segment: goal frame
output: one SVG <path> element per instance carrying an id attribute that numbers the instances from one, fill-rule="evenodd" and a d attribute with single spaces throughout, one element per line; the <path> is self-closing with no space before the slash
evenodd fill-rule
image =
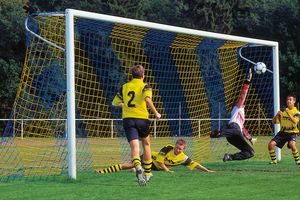
<path id="1" fill-rule="evenodd" d="M 232 40 L 242 42 L 253 43 L 272 47 L 273 61 L 273 96 L 274 102 L 273 109 L 275 114 L 280 109 L 279 76 L 279 46 L 278 42 L 244 37 L 217 33 L 173 26 L 138 20 L 113 16 L 95 13 L 72 9 L 65 9 L 66 28 L 65 36 L 66 38 L 66 44 L 65 48 L 66 52 L 67 87 L 67 126 L 68 148 L 68 174 L 70 179 L 76 179 L 76 136 L 75 95 L 75 60 L 74 41 L 75 43 L 74 34 L 74 17 L 78 17 L 87 19 L 100 20 L 108 22 L 119 23 L 167 31 L 172 32 L 194 35 L 226 40 Z M 281 152 L 279 148 L 276 148 L 277 160 L 281 160 Z M 276 134 L 279 130 L 279 125 L 274 125 L 274 130 Z"/>

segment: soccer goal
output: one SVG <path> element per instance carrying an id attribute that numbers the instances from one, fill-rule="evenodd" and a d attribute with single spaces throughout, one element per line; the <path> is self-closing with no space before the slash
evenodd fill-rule
<path id="1" fill-rule="evenodd" d="M 153 100 L 162 116 L 162 120 L 151 119 L 152 150 L 158 151 L 162 146 L 173 142 L 179 137 L 184 137 L 188 142 L 187 154 L 197 161 L 208 162 L 218 158 L 218 152 L 223 152 L 225 140 L 209 139 L 210 132 L 228 121 L 228 114 L 233 104 L 238 98 L 249 67 L 253 69 L 256 62 L 263 62 L 268 70 L 261 74 L 253 74 L 253 79 L 248 94 L 246 110 L 246 126 L 253 135 L 272 135 L 274 129 L 270 120 L 279 109 L 279 91 L 278 46 L 277 42 L 214 33 L 94 13 L 68 9 L 63 13 L 36 13 L 26 18 L 27 39 L 26 37 L 27 50 L 21 80 L 10 119 L 7 124 L 0 143 L 0 178 L 15 177 L 41 177 L 64 174 L 75 180 L 78 172 L 89 171 L 101 166 L 106 166 L 129 160 L 130 151 L 122 126 L 121 111 L 111 105 L 112 100 L 123 83 L 130 79 L 129 70 L 134 64 L 142 64 L 145 69 L 145 81 L 153 87 Z"/>

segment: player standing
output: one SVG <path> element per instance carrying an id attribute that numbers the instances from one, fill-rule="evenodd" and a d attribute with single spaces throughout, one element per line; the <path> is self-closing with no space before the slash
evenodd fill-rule
<path id="1" fill-rule="evenodd" d="M 280 124 L 280 130 L 276 135 L 274 138 L 272 138 L 268 145 L 269 155 L 270 153 L 271 160 L 270 164 L 277 164 L 277 161 L 275 151 L 275 146 L 282 148 L 287 141 L 288 143 L 288 148 L 290 148 L 292 152 L 296 165 L 300 165 L 299 156 L 298 149 L 297 151 L 296 143 L 297 135 L 299 132 L 297 125 L 299 121 L 300 115 L 300 113 L 295 106 L 296 99 L 296 95 L 288 95 L 286 99 L 286 101 L 287 107 L 281 111 L 278 111 L 277 113 L 272 120 L 273 124 Z"/>
<path id="2" fill-rule="evenodd" d="M 112 104 L 115 106 L 118 106 L 122 108 L 123 125 L 127 139 L 130 145 L 132 162 L 136 170 L 136 174 L 139 185 L 144 186 L 149 180 L 151 176 L 151 169 L 152 163 L 150 142 L 149 131 L 149 114 L 147 109 L 147 105 L 155 115 L 155 117 L 159 119 L 161 115 L 156 109 L 152 101 L 152 90 L 151 86 L 143 82 L 144 78 L 144 69 L 142 65 L 136 65 L 130 69 L 132 76 L 132 80 L 127 83 L 123 85 L 113 100 Z M 144 175 L 143 172 L 141 162 L 139 154 L 139 138 L 141 139 L 144 152 Z"/>

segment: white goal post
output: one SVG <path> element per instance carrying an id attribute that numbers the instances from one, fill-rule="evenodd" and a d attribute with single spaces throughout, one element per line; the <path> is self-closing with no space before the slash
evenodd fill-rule
<path id="1" fill-rule="evenodd" d="M 274 113 L 280 109 L 279 94 L 279 64 L 278 43 L 273 41 L 262 40 L 237 36 L 215 33 L 190 29 L 143 21 L 100 14 L 94 13 L 71 9 L 65 9 L 66 27 L 66 57 L 67 79 L 67 124 L 68 146 L 69 151 L 68 158 L 68 174 L 71 179 L 76 179 L 76 136 L 75 95 L 75 63 L 74 40 L 74 17 L 78 17 L 88 19 L 99 20 L 103 21 L 144 27 L 172 32 L 194 35 L 225 40 L 230 40 L 249 43 L 254 43 L 254 44 L 271 46 L 273 51 L 273 83 L 274 87 L 273 91 L 274 105 Z M 279 148 L 277 151 L 277 160 L 281 159 Z M 279 132 L 279 126 L 275 126 L 275 132 Z"/>

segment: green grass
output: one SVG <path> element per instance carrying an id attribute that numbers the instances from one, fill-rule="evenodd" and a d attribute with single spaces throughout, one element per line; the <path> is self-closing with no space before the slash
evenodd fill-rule
<path id="1" fill-rule="evenodd" d="M 45 199 L 50 200 L 65 199 L 136 199 L 141 196 L 144 199 L 237 199 L 270 199 L 274 200 L 278 199 L 298 199 L 298 194 L 297 189 L 294 191 L 300 183 L 299 177 L 300 173 L 300 166 L 296 166 L 292 159 L 286 159 L 274 166 L 262 161 L 248 161 L 204 163 L 207 167 L 218 171 L 215 173 L 206 173 L 198 171 L 190 171 L 183 167 L 177 167 L 175 173 L 171 174 L 163 172 L 153 172 L 154 176 L 146 187 L 142 187 L 138 186 L 134 173 L 127 171 L 123 171 L 118 173 L 103 175 L 99 175 L 92 173 L 85 173 L 79 174 L 77 181 L 72 181 L 62 178 L 58 179 L 38 180 L 22 180 L 4 183 L 0 183 L 0 193 L 1 199 L 20 199 L 24 200 L 29 199 Z"/>
<path id="2" fill-rule="evenodd" d="M 298 190 L 297 188 L 300 183 L 300 166 L 296 166 L 293 160 L 290 150 L 284 148 L 282 152 L 283 159 L 278 165 L 268 165 L 269 158 L 266 145 L 270 138 L 268 137 L 262 137 L 254 147 L 256 151 L 255 157 L 249 160 L 243 161 L 234 161 L 225 163 L 221 161 L 213 162 L 199 162 L 205 166 L 216 171 L 216 173 L 207 173 L 199 171 L 190 171 L 182 166 L 174 168 L 175 173 L 171 174 L 163 172 L 153 171 L 154 176 L 146 187 L 142 187 L 138 186 L 135 175 L 129 171 L 123 171 L 113 174 L 99 175 L 91 172 L 79 173 L 76 181 L 67 180 L 66 175 L 52 178 L 47 177 L 43 180 L 36 180 L 28 178 L 0 183 L 0 199 L 19 200 L 37 200 L 82 199 L 80 200 L 91 199 L 136 199 L 140 198 L 145 199 L 214 199 L 230 200 L 269 199 L 275 200 L 288 199 L 298 199 Z"/>

